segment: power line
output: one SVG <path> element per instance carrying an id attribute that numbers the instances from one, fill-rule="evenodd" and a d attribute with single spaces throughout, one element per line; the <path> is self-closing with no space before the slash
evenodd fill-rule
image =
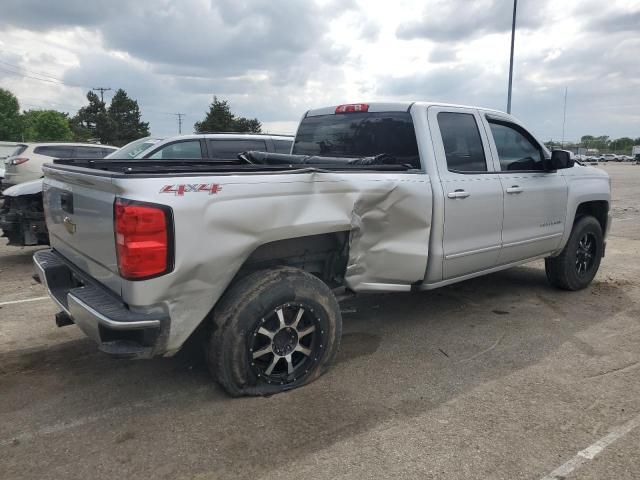
<path id="1" fill-rule="evenodd" d="M 12 75 L 35 80 L 55 85 L 59 85 L 74 88 L 81 88 L 89 90 L 101 91 L 101 100 L 104 104 L 104 91 L 108 91 L 112 88 L 99 87 L 91 88 L 86 85 L 71 84 L 66 82 L 59 78 L 47 73 L 34 71 L 25 69 L 22 67 L 0 60 L 0 72 L 4 72 Z M 145 109 L 145 112 L 167 115 L 177 115 L 173 113 L 146 108 L 138 103 L 141 109 Z M 23 102 L 24 104 L 42 108 L 49 108 L 47 107 Z M 61 106 L 65 106 L 65 104 L 57 103 Z M 179 129 L 181 126 L 181 121 L 179 121 Z M 180 115 L 184 116 L 185 114 L 181 113 Z M 55 103 L 57 102 L 47 102 L 50 103 Z"/>
<path id="2" fill-rule="evenodd" d="M 178 134 L 181 134 L 182 132 L 182 118 L 187 114 L 183 113 L 174 113 L 173 116 L 174 114 L 177 118 L 178 124 Z"/>
<path id="3" fill-rule="evenodd" d="M 17 71 L 11 70 L 3 66 L 0 66 L 0 71 L 13 75 L 25 78 L 28 78 L 56 85 L 70 86 L 72 85 L 67 85 L 61 82 L 56 81 L 52 79 L 41 78 L 23 73 Z"/>
<path id="4" fill-rule="evenodd" d="M 96 91 L 100 91 L 101 97 L 101 102 L 104 103 L 104 92 L 112 90 L 110 87 L 95 87 L 90 90 Z"/>
<path id="5" fill-rule="evenodd" d="M 16 69 L 21 70 L 30 74 L 48 78 L 59 82 L 63 81 L 59 78 L 50 74 L 36 71 L 27 69 L 18 65 L 12 64 L 8 62 L 0 60 L 0 63 L 5 65 Z"/>

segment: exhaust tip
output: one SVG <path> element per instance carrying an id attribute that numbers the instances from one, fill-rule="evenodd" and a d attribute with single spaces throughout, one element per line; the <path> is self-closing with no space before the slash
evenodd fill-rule
<path id="1" fill-rule="evenodd" d="M 62 327 L 74 324 L 74 322 L 70 315 L 63 311 L 56 313 L 55 318 L 56 325 L 59 327 Z"/>

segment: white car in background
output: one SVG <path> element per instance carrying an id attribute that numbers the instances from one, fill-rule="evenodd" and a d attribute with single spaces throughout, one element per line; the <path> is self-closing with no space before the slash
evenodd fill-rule
<path id="1" fill-rule="evenodd" d="M 607 154 L 601 155 L 601 160 L 605 162 L 615 161 L 619 161 L 619 159 L 617 155 L 609 153 L 610 154 Z"/>
<path id="2" fill-rule="evenodd" d="M 17 143 L 13 142 L 0 142 L 0 182 L 4 175 L 5 168 L 4 163 L 5 159 L 13 153 L 17 147 Z"/>
<path id="3" fill-rule="evenodd" d="M 104 145 L 81 143 L 73 143 L 49 142 L 47 143 L 19 143 L 15 145 L 14 150 L 4 161 L 5 172 L 2 185 L 3 189 L 14 185 L 43 177 L 42 167 L 45 163 L 49 163 L 55 158 L 103 158 L 107 155 L 116 151 L 117 147 Z"/>
<path id="4" fill-rule="evenodd" d="M 122 160 L 131 161 L 148 159 L 172 161 L 199 160 L 217 163 L 242 163 L 238 158 L 239 153 L 254 150 L 271 153 L 290 153 L 293 143 L 293 137 L 280 135 L 233 133 L 218 133 L 216 134 L 195 134 L 176 136 L 167 138 L 145 137 L 134 141 L 117 150 L 112 147 L 81 144 L 75 145 L 73 155 L 67 150 L 59 157 L 79 159 L 100 159 L 96 153 L 101 149 L 108 149 L 112 152 L 104 158 L 115 161 Z M 21 183 L 5 190 L 3 204 L 0 208 L 0 237 L 7 237 L 10 245 L 20 246 L 31 245 L 45 245 L 49 243 L 48 233 L 44 217 L 42 197 L 42 172 L 40 171 L 35 180 Z M 28 151 L 25 144 L 20 144 L 16 154 L 10 160 L 17 160 L 26 156 Z M 89 155 L 81 148 L 88 146 L 94 149 Z M 44 163 L 52 163 L 54 159 L 46 156 Z M 35 150 L 45 145 L 40 144 Z M 63 144 L 52 144 L 57 147 Z"/>

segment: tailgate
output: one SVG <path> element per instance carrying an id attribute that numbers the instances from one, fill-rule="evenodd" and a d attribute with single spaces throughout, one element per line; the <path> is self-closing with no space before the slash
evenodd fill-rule
<path id="1" fill-rule="evenodd" d="M 121 280 L 118 274 L 113 222 L 115 190 L 109 175 L 104 175 L 100 172 L 67 171 L 49 167 L 44 167 L 45 177 L 43 188 L 45 213 L 51 246 L 79 268 L 116 293 L 121 294 Z"/>

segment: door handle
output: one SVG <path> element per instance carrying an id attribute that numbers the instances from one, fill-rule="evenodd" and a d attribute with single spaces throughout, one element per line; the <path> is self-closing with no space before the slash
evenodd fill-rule
<path id="1" fill-rule="evenodd" d="M 510 194 L 518 194 L 523 192 L 523 189 L 517 185 L 513 185 L 513 186 L 506 189 L 506 192 Z"/>
<path id="2" fill-rule="evenodd" d="M 464 190 L 460 189 L 456 189 L 454 192 L 450 192 L 447 194 L 448 198 L 455 199 L 455 198 L 459 198 L 463 199 L 469 197 L 471 193 L 469 193 Z"/>

